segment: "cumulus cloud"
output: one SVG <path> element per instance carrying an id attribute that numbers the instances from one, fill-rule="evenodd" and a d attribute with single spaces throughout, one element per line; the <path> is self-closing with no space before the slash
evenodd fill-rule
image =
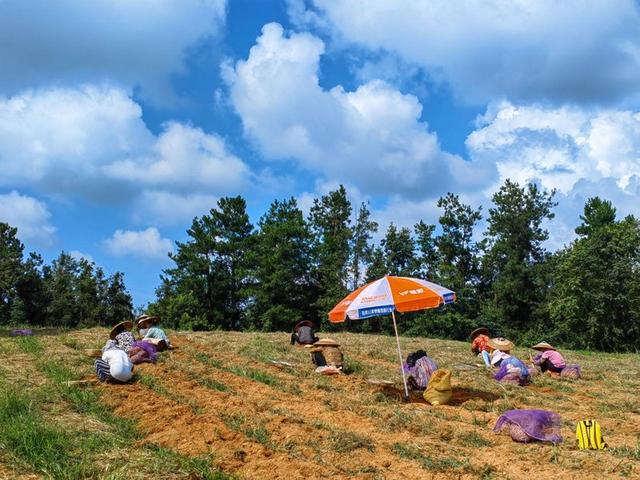
<path id="1" fill-rule="evenodd" d="M 160 225 L 172 225 L 182 221 L 187 221 L 204 214 L 208 213 L 210 209 L 216 206 L 217 197 L 204 194 L 176 194 L 168 192 L 150 190 L 142 193 L 136 202 L 134 220 L 138 223 L 148 223 L 150 219 Z"/>
<path id="2" fill-rule="evenodd" d="M 250 51 L 248 59 L 225 69 L 225 77 L 230 87 L 231 102 L 241 118 L 246 133 L 269 159 L 293 159 L 306 169 L 321 174 L 326 178 L 353 184 L 366 193 L 400 193 L 407 196 L 422 197 L 440 194 L 448 186 L 461 189 L 476 188 L 492 177 L 493 170 L 480 171 L 460 157 L 441 151 L 436 135 L 428 130 L 428 125 L 420 121 L 422 106 L 415 96 L 403 94 L 381 81 L 369 81 L 350 93 L 339 86 L 325 91 L 318 83 L 319 60 L 325 49 L 321 39 L 305 33 L 286 36 L 280 25 L 273 23 L 264 26 L 260 37 Z M 459 172 L 473 172 L 472 176 Z"/>
<path id="3" fill-rule="evenodd" d="M 28 196 L 22 195 L 16 191 L 12 191 L 7 194 L 0 194 L 0 222 L 7 223 L 18 230 L 18 236 L 21 240 L 43 246 L 49 246 L 53 241 L 55 232 L 55 228 L 50 224 L 50 219 L 51 215 L 46 205 L 42 202 L 34 198 Z"/>
<path id="4" fill-rule="evenodd" d="M 87 253 L 84 253 L 80 251 L 76 250 L 72 250 L 67 253 L 71 256 L 71 257 L 77 260 L 85 260 L 91 263 L 94 263 L 95 261 L 92 255 Z"/>
<path id="5" fill-rule="evenodd" d="M 75 196 L 112 204 L 132 202 L 147 190 L 177 196 L 206 195 L 210 197 L 236 192 L 250 184 L 249 168 L 228 150 L 223 139 L 192 126 L 169 121 L 158 135 L 153 134 L 144 123 L 140 106 L 131 99 L 127 91 L 111 86 L 85 86 L 77 89 L 53 88 L 27 92 L 0 100 L 0 168 L 3 173 L 0 177 L 0 186 L 17 187 L 26 186 L 47 195 L 66 198 Z M 167 210 L 167 215 L 173 218 L 178 210 Z M 163 210 L 156 208 L 154 212 L 162 216 Z"/>
<path id="6" fill-rule="evenodd" d="M 168 252 L 173 251 L 172 242 L 166 238 L 162 238 L 158 229 L 154 227 L 139 231 L 123 230 L 117 229 L 111 238 L 105 240 L 104 245 L 108 252 L 115 256 L 124 256 L 128 255 L 147 258 L 166 258 Z"/>
<path id="7" fill-rule="evenodd" d="M 424 68 L 432 77 L 449 83 L 456 94 L 467 101 L 481 103 L 504 98 L 520 101 L 539 100 L 605 103 L 638 96 L 640 82 L 640 32 L 637 28 L 640 16 L 635 0 L 616 0 L 605 2 L 538 0 L 522 0 L 507 2 L 500 0 L 453 2 L 446 0 L 419 2 L 412 0 L 399 0 L 391 5 L 385 0 L 290 0 L 288 13 L 294 24 L 326 30 L 339 42 L 358 45 L 375 52 L 382 50 L 395 53 L 408 62 Z"/>
<path id="8" fill-rule="evenodd" d="M 573 230 L 579 222 L 579 216 L 587 199 L 596 195 L 612 201 L 621 216 L 637 212 L 637 202 L 640 197 L 640 112 L 600 109 L 592 110 L 569 107 L 552 108 L 533 105 L 520 106 L 505 102 L 491 107 L 478 121 L 478 127 L 467 139 L 467 148 L 475 163 L 495 163 L 499 174 L 498 181 L 484 192 L 489 196 L 507 177 L 522 184 L 533 180 L 548 190 L 557 189 L 558 206 L 555 210 L 557 218 L 548 223 L 551 234 L 550 245 L 558 248 L 575 237 Z"/>
<path id="9" fill-rule="evenodd" d="M 172 95 L 169 86 L 170 75 L 185 71 L 185 50 L 204 39 L 217 35 L 225 23 L 226 0 L 147 0 L 125 1 L 101 0 L 88 2 L 71 0 L 31 0 L 14 2 L 0 2 L 0 30 L 2 37 L 0 44 L 0 91 L 12 95 L 27 87 L 37 87 L 49 84 L 52 80 L 61 85 L 73 85 L 84 82 L 109 81 L 132 87 L 141 86 L 143 95 L 158 102 L 164 101 Z"/>

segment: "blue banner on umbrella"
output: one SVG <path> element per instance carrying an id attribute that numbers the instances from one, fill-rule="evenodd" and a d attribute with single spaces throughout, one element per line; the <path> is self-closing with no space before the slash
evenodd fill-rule
<path id="1" fill-rule="evenodd" d="M 381 306 L 371 307 L 360 309 L 358 311 L 358 318 L 364 318 L 381 315 L 385 315 L 391 313 L 394 309 L 394 305 L 383 305 Z"/>

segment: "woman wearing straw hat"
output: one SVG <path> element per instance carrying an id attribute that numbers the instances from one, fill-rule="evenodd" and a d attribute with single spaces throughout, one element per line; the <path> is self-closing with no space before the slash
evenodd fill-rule
<path id="1" fill-rule="evenodd" d="M 511 358 L 511 351 L 514 347 L 514 344 L 510 341 L 502 337 L 498 337 L 490 339 L 487 343 L 491 353 L 491 360 L 490 362 L 491 366 L 498 367 L 501 365 L 504 360 Z"/>
<path id="2" fill-rule="evenodd" d="M 110 332 L 110 339 L 103 348 L 101 358 L 95 361 L 95 368 L 98 379 L 103 382 L 114 383 L 123 383 L 131 380 L 133 369 L 133 364 L 129 358 L 128 353 L 134 341 L 134 337 L 129 330 L 132 328 L 132 321 L 125 321 L 116 325 Z"/>
<path id="3" fill-rule="evenodd" d="M 550 371 L 556 373 L 560 373 L 565 368 L 566 364 L 564 357 L 551 345 L 546 342 L 540 342 L 531 348 L 540 352 L 532 360 L 535 365 L 539 366 L 542 372 Z"/>
<path id="4" fill-rule="evenodd" d="M 126 353 L 128 353 L 135 340 L 135 338 L 131 332 L 133 325 L 130 320 L 126 320 L 115 325 L 110 332 L 109 339 L 103 348 L 103 352 L 109 349 L 114 348 L 122 350 Z"/>
<path id="5" fill-rule="evenodd" d="M 166 334 L 162 329 L 156 326 L 161 317 L 144 314 L 137 317 L 136 321 L 136 325 L 143 341 L 146 341 L 154 344 L 159 351 L 170 347 L 170 342 Z"/>

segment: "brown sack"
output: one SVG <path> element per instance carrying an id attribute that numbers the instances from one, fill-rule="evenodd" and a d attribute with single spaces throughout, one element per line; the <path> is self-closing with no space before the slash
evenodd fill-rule
<path id="1" fill-rule="evenodd" d="M 324 346 L 323 349 L 323 354 L 325 358 L 327 365 L 333 365 L 336 367 L 341 367 L 343 363 L 343 355 L 341 351 L 338 347 L 330 346 Z"/>

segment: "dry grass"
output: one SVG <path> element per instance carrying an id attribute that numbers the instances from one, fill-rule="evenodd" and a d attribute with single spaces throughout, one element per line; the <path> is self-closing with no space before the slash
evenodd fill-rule
<path id="1" fill-rule="evenodd" d="M 568 362 L 582 365 L 584 378 L 573 382 L 539 375 L 529 387 L 498 386 L 485 369 L 475 368 L 466 343 L 416 338 L 401 339 L 403 353 L 425 348 L 442 367 L 453 369 L 454 396 L 450 406 L 430 407 L 416 396 L 408 404 L 402 401 L 394 338 L 370 335 L 330 334 L 342 344 L 351 374 L 327 378 L 315 375 L 307 350 L 289 346 L 286 334 L 215 332 L 172 334 L 179 349 L 165 354 L 158 365 L 142 365 L 135 384 L 123 386 L 96 386 L 87 397 L 59 390 L 46 404 L 45 419 L 54 419 L 66 428 L 81 423 L 93 435 L 117 435 L 106 452 L 96 456 L 97 478 L 119 478 L 119 473 L 141 468 L 140 455 L 145 458 L 143 466 L 166 462 L 173 465 L 174 478 L 204 478 L 207 465 L 244 478 L 485 478 L 529 478 L 534 471 L 538 477 L 573 478 L 638 478 L 640 474 L 640 401 L 636 395 L 640 384 L 640 356 L 565 352 Z M 12 339 L 0 338 L 0 364 L 17 357 L 25 374 L 0 370 L 0 378 L 27 383 L 36 378 L 34 388 L 65 373 L 44 366 L 38 359 L 65 364 L 76 378 L 91 374 L 91 361 L 82 355 L 82 349 L 98 347 L 107 333 L 100 328 L 37 338 L 42 348 L 30 341 L 21 346 Z M 541 444 L 517 445 L 506 435 L 491 432 L 500 413 L 511 408 L 544 408 L 562 414 L 564 443 L 557 447 Z M 589 417 L 600 420 L 609 449 L 598 452 L 578 451 L 574 439 L 575 422 Z M 114 424 L 119 418 L 133 421 L 138 432 L 119 442 Z M 0 450 L 0 471 L 24 471 L 25 466 Z M 366 382 L 371 378 L 395 381 L 395 387 L 379 387 Z M 293 367 L 275 367 L 269 360 L 287 360 Z M 145 449 L 132 456 L 127 440 Z M 516 348 L 515 354 L 526 359 L 528 352 Z M 92 410 L 91 401 L 104 405 Z"/>

